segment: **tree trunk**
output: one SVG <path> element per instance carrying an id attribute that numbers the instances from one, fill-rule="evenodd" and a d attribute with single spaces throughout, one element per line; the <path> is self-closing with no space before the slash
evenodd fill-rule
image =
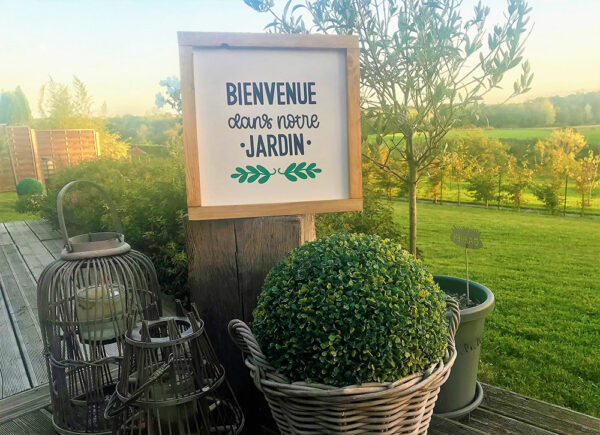
<path id="1" fill-rule="evenodd" d="M 441 171 L 441 175 L 440 190 L 440 203 L 443 203 L 443 185 L 444 187 L 443 178 L 443 171 Z"/>
<path id="2" fill-rule="evenodd" d="M 568 181 L 568 175 L 566 175 L 565 180 L 565 185 L 564 198 L 563 215 L 566 216 L 567 195 Z"/>
<path id="3" fill-rule="evenodd" d="M 409 162 L 409 242 L 410 252 L 416 256 L 417 232 L 417 167 L 413 162 Z"/>
<path id="4" fill-rule="evenodd" d="M 458 206 L 460 206 L 461 202 L 460 203 L 461 183 L 459 182 L 457 183 L 458 189 Z"/>
<path id="5" fill-rule="evenodd" d="M 499 174 L 498 192 L 497 202 L 497 206 L 498 210 L 500 208 L 501 192 L 501 182 L 502 176 L 503 175 Z"/>
<path id="6" fill-rule="evenodd" d="M 581 196 L 581 215 L 583 218 L 584 214 L 585 199 L 585 195 L 584 191 L 582 191 Z"/>

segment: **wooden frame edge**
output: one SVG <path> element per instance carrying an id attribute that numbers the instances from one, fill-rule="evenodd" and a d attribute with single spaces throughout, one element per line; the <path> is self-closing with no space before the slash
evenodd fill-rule
<path id="1" fill-rule="evenodd" d="M 348 170 L 349 176 L 348 185 L 350 198 L 362 198 L 362 152 L 361 129 L 360 90 L 360 53 L 357 40 L 357 46 L 346 50 L 346 87 L 347 123 L 348 157 Z"/>
<path id="2" fill-rule="evenodd" d="M 181 85 L 182 113 L 186 182 L 186 194 L 188 207 L 201 204 L 201 192 L 197 132 L 195 98 L 194 78 L 193 69 L 193 48 L 188 46 L 179 46 Z"/>
<path id="3" fill-rule="evenodd" d="M 318 213 L 353 211 L 363 210 L 363 202 L 362 198 L 351 198 L 349 199 L 343 199 L 316 201 L 293 202 L 285 203 L 252 204 L 217 206 L 192 206 L 188 207 L 188 216 L 189 220 L 206 220 L 236 218 L 243 218 L 269 216 L 290 215 Z"/>
<path id="4" fill-rule="evenodd" d="M 204 220 L 333 212 L 362 210 L 362 153 L 360 113 L 360 54 L 358 37 L 353 35 L 325 35 L 319 34 L 301 35 L 249 33 L 178 32 L 178 38 L 180 62 L 182 110 L 186 176 L 186 191 L 189 220 Z M 221 47 L 222 46 L 249 48 L 277 48 L 338 49 L 346 51 L 346 86 L 348 161 L 348 198 L 318 201 L 309 201 L 261 204 L 250 204 L 219 206 L 203 206 L 201 199 L 201 184 L 199 166 L 199 158 L 193 64 L 193 48 Z"/>
<path id="5" fill-rule="evenodd" d="M 187 32 L 178 32 L 178 42 L 179 46 L 201 47 L 219 47 L 224 45 L 234 47 L 256 47 L 265 48 L 269 47 L 276 48 L 281 47 L 312 48 L 316 49 L 321 48 L 344 48 L 349 49 L 358 47 L 358 36 L 352 35 L 297 34 L 243 33 L 195 32 Z"/>

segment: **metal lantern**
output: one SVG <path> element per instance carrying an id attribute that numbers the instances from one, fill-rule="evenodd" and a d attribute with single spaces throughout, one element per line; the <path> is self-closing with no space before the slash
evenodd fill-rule
<path id="1" fill-rule="evenodd" d="M 116 416 L 114 429 L 116 434 L 236 434 L 241 432 L 244 424 L 244 416 L 225 378 L 225 370 L 218 361 L 195 306 L 193 311 L 178 317 L 163 317 L 154 321 L 143 321 L 131 327 L 125 337 L 126 343 L 121 375 L 116 390 L 106 410 L 106 417 Z M 183 309 L 179 306 L 178 312 L 183 313 Z"/>
<path id="2" fill-rule="evenodd" d="M 116 232 L 90 233 L 69 238 L 65 223 L 62 203 L 65 193 L 75 184 L 91 185 L 106 196 L 105 192 L 95 183 L 80 180 L 66 184 L 57 197 L 57 209 L 59 222 L 65 243 L 60 259 L 47 266 L 40 276 L 37 293 L 39 317 L 48 371 L 55 429 L 62 434 L 111 434 L 111 423 L 104 418 L 105 407 L 115 388 L 122 359 L 126 319 L 133 315 L 143 319 L 157 319 L 161 312 L 158 283 L 155 270 L 150 260 L 125 243 L 119 219 L 107 197 Z"/>

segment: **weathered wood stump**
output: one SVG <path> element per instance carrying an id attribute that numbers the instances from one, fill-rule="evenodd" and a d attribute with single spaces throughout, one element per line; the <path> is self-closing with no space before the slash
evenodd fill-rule
<path id="1" fill-rule="evenodd" d="M 192 302 L 196 303 L 218 357 L 226 370 L 226 375 L 245 413 L 249 434 L 271 416 L 264 399 L 254 386 L 239 352 L 228 335 L 227 326 L 230 320 L 236 318 L 251 322 L 254 308 L 266 275 L 274 265 L 296 247 L 315 238 L 314 215 L 284 216 L 187 222 L 187 244 L 190 294 Z"/>

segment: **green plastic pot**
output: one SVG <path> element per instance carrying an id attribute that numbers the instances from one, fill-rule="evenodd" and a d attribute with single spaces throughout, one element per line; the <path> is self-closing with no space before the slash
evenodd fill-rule
<path id="1" fill-rule="evenodd" d="M 457 357 L 448 379 L 440 390 L 434 410 L 435 414 L 449 418 L 458 418 L 469 413 L 479 405 L 483 397 L 483 391 L 477 380 L 482 338 L 486 316 L 493 311 L 495 301 L 493 293 L 486 287 L 473 281 L 469 281 L 469 290 L 471 300 L 478 302 L 477 306 L 461 310 L 460 324 L 455 337 L 457 353 Z M 466 279 L 439 275 L 434 275 L 434 280 L 445 293 L 456 294 L 466 294 Z"/>

